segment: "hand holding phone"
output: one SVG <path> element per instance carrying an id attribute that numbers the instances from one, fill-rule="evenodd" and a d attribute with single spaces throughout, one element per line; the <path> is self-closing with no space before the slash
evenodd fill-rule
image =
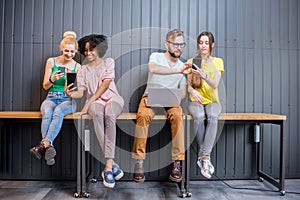
<path id="1" fill-rule="evenodd" d="M 194 64 L 200 68 L 201 70 L 201 58 L 193 58 L 193 62 L 192 69 L 197 70 L 198 70 L 194 65 Z"/>
<path id="2" fill-rule="evenodd" d="M 65 67 L 61 66 L 59 66 L 58 69 L 60 72 L 61 73 L 65 73 Z"/>

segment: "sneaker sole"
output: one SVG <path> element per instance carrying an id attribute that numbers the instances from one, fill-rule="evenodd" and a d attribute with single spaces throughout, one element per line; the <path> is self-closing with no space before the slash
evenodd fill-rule
<path id="1" fill-rule="evenodd" d="M 104 174 L 102 171 L 101 176 L 102 174 L 103 184 L 104 186 L 110 188 L 114 188 L 115 184 L 116 183 L 107 183 L 104 178 Z"/>
<path id="2" fill-rule="evenodd" d="M 120 180 L 124 175 L 124 172 L 122 170 L 121 173 L 113 178 L 116 180 Z"/>
<path id="3" fill-rule="evenodd" d="M 49 165 L 53 165 L 55 164 L 55 160 L 54 158 L 56 155 L 56 151 L 54 147 L 50 147 L 48 148 L 47 148 L 45 152 L 45 156 L 46 164 Z"/>
<path id="4" fill-rule="evenodd" d="M 209 170 L 211 175 L 214 174 L 215 170 L 213 166 L 212 167 L 211 165 Z"/>
<path id="5" fill-rule="evenodd" d="M 177 182 L 177 183 L 182 181 L 182 176 L 180 179 L 174 178 L 174 177 L 170 175 L 169 178 L 171 181 L 176 182 Z"/>
<path id="6" fill-rule="evenodd" d="M 145 181 L 145 177 L 144 175 L 143 179 L 137 179 L 133 178 L 134 182 L 139 183 L 141 183 Z"/>

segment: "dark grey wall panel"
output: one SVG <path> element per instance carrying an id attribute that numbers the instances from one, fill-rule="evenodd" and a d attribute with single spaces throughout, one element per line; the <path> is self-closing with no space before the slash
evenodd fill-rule
<path id="1" fill-rule="evenodd" d="M 300 160 L 298 155 L 300 139 L 299 135 L 300 109 L 299 53 L 300 39 L 300 4 L 298 0 L 183 0 L 65 0 L 0 0 L 0 110 L 38 110 L 47 93 L 42 88 L 44 66 L 48 57 L 60 54 L 59 44 L 65 30 L 75 30 L 79 38 L 89 33 L 102 33 L 108 36 L 110 45 L 107 55 L 115 58 L 116 68 L 116 81 L 121 94 L 126 101 L 124 111 L 136 112 L 140 98 L 144 91 L 147 78 L 147 62 L 151 52 L 164 49 L 165 34 L 168 29 L 181 28 L 186 35 L 187 46 L 181 58 L 186 59 L 192 57 L 196 52 L 196 36 L 204 30 L 212 31 L 216 38 L 215 55 L 223 58 L 225 66 L 223 81 L 225 89 L 223 111 L 232 112 L 263 112 L 287 115 L 286 130 L 287 137 L 286 166 L 287 177 L 300 177 Z M 34 177 L 51 178 L 66 174 L 66 178 L 73 177 L 73 166 L 69 166 L 75 155 L 73 150 L 66 150 L 59 159 L 68 160 L 64 163 L 59 160 L 57 166 L 51 170 L 35 162 L 26 153 L 14 149 L 10 143 L 13 139 L 26 149 L 39 139 L 39 124 L 25 124 L 25 129 L 21 126 L 10 126 L 8 133 L 1 127 L 1 158 L 8 154 L 15 159 L 1 163 L 0 173 L 1 177 L 17 177 L 26 178 Z M 226 125 L 212 155 L 219 176 L 225 178 L 251 178 L 255 176 L 255 165 L 252 161 L 255 155 L 255 147 L 252 137 L 253 127 L 240 125 Z M 263 151 L 265 170 L 276 176 L 278 172 L 279 144 L 277 127 L 268 125 L 263 127 L 265 145 Z M 192 148 L 192 179 L 202 179 L 199 170 L 195 164 L 197 157 L 197 145 L 194 141 Z M 128 141 L 122 147 L 130 151 L 134 139 L 119 129 L 117 144 L 121 140 Z M 57 144 L 62 145 L 68 140 L 62 136 L 57 140 Z M 156 173 L 149 173 L 153 179 L 163 176 Z M 134 126 L 130 127 L 130 132 L 134 133 Z M 169 138 L 159 137 L 163 142 Z M 77 141 L 72 137 L 72 144 Z M 65 145 L 58 148 L 64 149 Z M 18 167 L 23 163 L 23 168 Z"/>

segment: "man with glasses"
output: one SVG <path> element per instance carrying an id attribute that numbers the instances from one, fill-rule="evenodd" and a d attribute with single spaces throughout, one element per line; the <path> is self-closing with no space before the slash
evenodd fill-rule
<path id="1" fill-rule="evenodd" d="M 146 155 L 146 147 L 149 125 L 155 114 L 155 109 L 147 106 L 145 101 L 148 96 L 148 88 L 152 87 L 161 88 L 179 88 L 183 90 L 182 98 L 185 98 L 186 94 L 187 81 L 184 75 L 189 73 L 188 71 L 189 65 L 179 60 L 185 46 L 184 37 L 184 33 L 177 29 L 175 29 L 168 32 L 166 36 L 166 43 L 165 41 L 166 52 L 160 53 L 155 52 L 150 55 L 148 66 L 148 71 L 149 69 L 147 86 L 144 94 L 140 102 L 137 115 L 135 135 L 133 147 L 132 157 L 136 160 L 133 178 L 134 182 L 142 182 L 145 180 L 144 171 L 144 162 Z M 171 126 L 172 142 L 172 159 L 173 163 L 169 178 L 171 181 L 178 182 L 182 181 L 181 166 L 180 161 L 185 160 L 184 135 L 184 131 L 182 119 L 182 108 L 179 106 L 175 107 L 169 107 L 165 108 L 167 118 L 170 122 Z"/>

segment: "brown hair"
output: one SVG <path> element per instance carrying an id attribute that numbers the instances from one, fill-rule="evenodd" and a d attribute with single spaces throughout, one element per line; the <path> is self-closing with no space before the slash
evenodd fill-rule
<path id="1" fill-rule="evenodd" d="M 197 38 L 197 44 L 200 44 L 200 40 L 202 36 L 207 36 L 209 39 L 210 55 L 211 54 L 213 46 L 214 41 L 214 37 L 212 33 L 207 31 L 205 31 L 201 33 L 200 34 Z M 197 45 L 197 50 L 199 47 L 199 45 Z"/>
<path id="2" fill-rule="evenodd" d="M 196 74 L 189 74 L 188 77 L 189 84 L 194 88 L 201 88 L 203 80 L 200 75 Z M 214 41 L 214 37 L 212 33 L 207 31 L 203 31 L 205 32 L 200 33 L 197 38 L 197 44 L 199 44 L 202 36 L 207 36 L 209 39 L 210 54 L 211 54 L 213 46 Z M 199 45 L 197 45 L 197 50 L 199 47 Z M 200 54 L 200 51 L 197 52 Z M 198 56 L 200 56 L 199 54 Z"/>
<path id="3" fill-rule="evenodd" d="M 188 81 L 190 85 L 194 88 L 200 88 L 202 87 L 202 83 L 203 81 L 200 75 L 192 73 L 193 74 L 189 74 L 188 77 Z"/>

